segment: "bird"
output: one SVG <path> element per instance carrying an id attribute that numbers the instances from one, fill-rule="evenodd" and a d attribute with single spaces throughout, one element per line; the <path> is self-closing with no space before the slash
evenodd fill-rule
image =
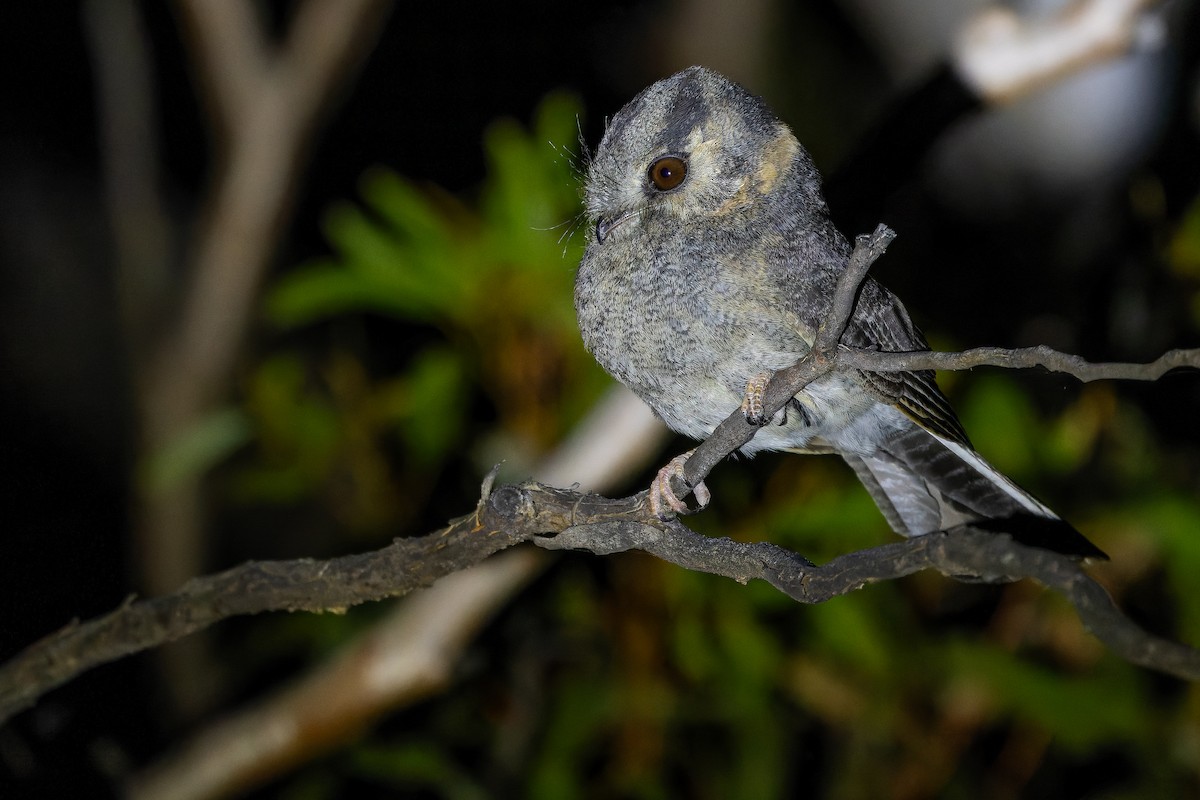
<path id="1" fill-rule="evenodd" d="M 796 362 L 809 351 L 853 249 L 834 223 L 822 194 L 820 173 L 789 127 L 758 97 L 712 69 L 695 65 L 648 86 L 609 119 L 599 144 L 584 162 L 583 197 L 589 235 L 575 279 L 574 303 L 583 343 L 602 367 L 637 395 L 674 431 L 701 441 L 736 407 L 761 429 L 740 451 L 748 457 L 762 451 L 839 455 L 851 467 L 895 532 L 909 538 L 968 524 L 1009 534 L 1020 541 L 1079 558 L 1107 558 L 1097 546 L 977 454 L 932 371 L 876 373 L 841 367 L 802 388 L 772 420 L 761 420 L 761 392 L 771 374 Z M 841 342 L 845 346 L 891 352 L 926 351 L 930 348 L 898 297 L 871 278 L 865 279 Z M 686 452 L 658 472 L 649 495 L 651 510 L 663 519 L 689 510 L 670 488 L 670 476 L 681 475 Z M 711 499 L 702 481 L 689 489 L 702 509 Z"/>

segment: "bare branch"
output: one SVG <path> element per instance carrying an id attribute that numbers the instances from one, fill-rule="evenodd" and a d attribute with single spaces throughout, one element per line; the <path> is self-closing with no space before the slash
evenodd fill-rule
<path id="1" fill-rule="evenodd" d="M 159 135 L 149 43 L 133 0 L 89 0 L 83 6 L 83 17 L 94 67 L 101 160 L 104 173 L 105 203 L 115 250 L 115 287 L 127 354 L 132 364 L 141 369 L 151 342 L 152 323 L 166 291 L 171 239 L 170 223 L 160 191 Z"/>
<path id="2" fill-rule="evenodd" d="M 473 567 L 438 580 L 433 586 L 407 597 L 371 628 L 293 682 L 222 715 L 135 775 L 126 784 L 129 798 L 197 800 L 243 792 L 345 742 L 346 732 L 361 729 L 379 717 L 443 690 L 454 678 L 463 651 L 482 626 L 552 560 L 538 548 L 516 548 L 500 553 Z M 623 386 L 614 385 L 567 437 L 533 470 L 536 481 L 557 486 L 577 482 L 590 491 L 604 491 L 654 459 L 666 439 L 667 429 L 636 396 Z"/>
<path id="3" fill-rule="evenodd" d="M 830 310 L 819 328 L 812 347 L 812 358 L 824 360 L 831 358 L 854 312 L 860 288 L 871 267 L 884 253 L 896 236 L 895 231 L 880 223 L 872 234 L 858 236 L 844 272 L 838 281 Z M 780 398 L 780 406 L 773 410 L 778 411 L 791 395 Z"/>
<path id="4" fill-rule="evenodd" d="M 292 212 L 308 152 L 330 100 L 365 57 L 389 5 L 382 0 L 306 0 L 296 6 L 288 32 L 279 46 L 269 39 L 255 11 L 256 4 L 176 0 L 200 84 L 206 89 L 215 122 L 213 179 L 203 203 L 204 212 L 187 259 L 189 271 L 182 301 L 137 377 L 142 456 L 156 454 L 194 427 L 225 396 L 279 237 Z M 199 572 L 203 557 L 203 507 L 199 476 L 190 476 L 167 490 L 141 492 L 136 529 L 141 585 L 152 594 L 163 594 Z M 205 667 L 199 649 L 175 659 L 168 650 L 168 669 L 195 688 L 216 671 Z M 195 703 L 205 692 L 193 691 L 175 701 Z"/>
<path id="5" fill-rule="evenodd" d="M 1086 628 L 1118 655 L 1132 663 L 1189 680 L 1200 680 L 1200 651 L 1149 634 L 1122 614 L 1103 587 L 1085 573 L 1076 559 L 1047 550 L 1018 544 L 1007 536 L 962 525 L 945 533 L 930 534 L 843 555 L 822 566 L 815 566 L 802 557 L 768 542 L 742 543 L 726 539 L 714 539 L 694 533 L 675 520 L 660 527 L 625 519 L 595 524 L 577 526 L 554 538 L 537 539 L 538 544 L 547 548 L 584 550 L 602 555 L 638 548 L 684 568 L 722 575 L 745 583 L 752 579 L 763 579 L 801 603 L 818 603 L 855 591 L 866 585 L 931 569 L 953 578 L 971 575 L 995 581 L 1029 578 L 1063 595 L 1076 609 Z"/>
<path id="6" fill-rule="evenodd" d="M 998 581 L 1029 577 L 1069 598 L 1092 633 L 1130 661 L 1188 679 L 1200 679 L 1200 652 L 1150 635 L 1123 616 L 1105 592 L 1071 557 L 1018 544 L 1007 536 L 966 526 L 849 554 L 822 567 L 771 543 L 743 543 L 700 536 L 675 521 L 660 522 L 646 509 L 645 493 L 617 500 L 529 483 L 490 491 L 490 476 L 475 512 L 426 537 L 399 540 L 381 551 L 320 562 L 310 560 L 250 563 L 211 577 L 194 579 L 173 596 L 127 604 L 106 617 L 52 634 L 0 668 L 0 722 L 35 701 L 41 694 L 95 665 L 183 636 L 229 616 L 273 610 L 342 611 L 354 604 L 403 594 L 477 562 L 513 544 L 531 540 L 548 549 L 580 549 L 603 555 L 638 548 L 687 568 L 730 577 L 743 583 L 755 578 L 764 579 L 800 602 L 820 602 L 880 581 L 932 568 L 950 577 L 972 575 Z M 810 377 L 833 368 L 849 351 L 834 346 L 854 305 L 846 302 L 889 240 L 891 232 L 881 226 L 875 235 L 858 239 L 853 268 L 839 284 L 836 301 L 820 337 L 820 347 L 771 379 L 765 404 L 770 416 Z M 748 427 L 739 409 L 729 418 Z M 727 454 L 751 437 L 729 444 Z"/>
<path id="7" fill-rule="evenodd" d="M 0 723 L 42 695 L 96 665 L 184 636 L 231 616 L 274 610 L 340 612 L 359 603 L 403 595 L 520 542 L 533 541 L 547 549 L 576 549 L 604 555 L 637 548 L 686 568 L 745 581 L 763 579 L 800 602 L 815 603 L 855 591 L 869 584 L 932 568 L 952 578 L 970 574 L 994 580 L 1029 577 L 1066 596 L 1091 631 L 1117 653 L 1135 663 L 1190 680 L 1200 679 L 1200 652 L 1148 634 L 1122 615 L 1105 591 L 1071 557 L 1018 544 L 1005 535 L 962 527 L 852 553 L 818 567 L 799 555 L 767 542 L 747 543 L 695 534 L 676 521 L 660 522 L 645 507 L 645 493 L 617 500 L 529 483 L 500 487 L 481 501 L 476 511 L 425 537 L 398 540 L 382 550 L 324 561 L 252 562 L 210 577 L 194 579 L 175 595 L 129 603 L 97 621 L 71 625 L 33 645 L 0 668 Z"/>
<path id="8" fill-rule="evenodd" d="M 833 345 L 842 334 L 853 310 L 858 290 L 870 267 L 884 252 L 896 234 L 881 224 L 871 236 L 859 236 L 848 267 L 839 280 L 833 304 L 809 355 L 773 376 L 764 395 L 764 417 L 769 419 L 807 384 L 838 367 L 885 372 L 928 369 L 956 371 L 987 365 L 1012 369 L 1042 367 L 1049 370 L 1069 374 L 1084 382 L 1099 380 L 1156 380 L 1173 368 L 1200 368 L 1200 349 L 1172 350 L 1147 364 L 1111 363 L 1092 363 L 1079 356 L 1060 352 L 1046 346 L 1015 349 L 983 347 L 956 353 L 930 352 L 879 352 L 841 346 L 833 353 Z M 740 409 L 735 409 L 696 450 L 685 465 L 684 477 L 692 487 L 704 479 L 718 463 L 750 440 L 759 429 L 748 423 Z M 679 498 L 691 491 L 685 484 L 673 486 Z"/>
<path id="9" fill-rule="evenodd" d="M 879 372 L 922 370 L 965 370 L 980 366 L 992 366 L 1013 369 L 1042 367 L 1050 371 L 1068 374 L 1083 382 L 1102 380 L 1127 380 L 1150 381 L 1157 380 L 1171 370 L 1182 368 L 1200 368 L 1200 349 L 1183 349 L 1173 350 L 1146 364 L 1122 363 L 1092 363 L 1076 355 L 1059 352 L 1045 345 L 1026 348 L 1008 349 L 993 347 L 982 347 L 954 353 L 925 351 L 900 353 L 872 351 L 847 348 L 839 355 L 839 363 L 844 366 Z"/>
<path id="10" fill-rule="evenodd" d="M 798 392 L 810 382 L 832 371 L 838 364 L 837 344 L 853 312 L 859 289 L 871 266 L 886 250 L 897 234 L 881 223 L 872 234 L 858 236 L 846 270 L 839 279 L 830 311 L 820 327 L 810 353 L 789 368 L 776 372 L 769 383 L 763 398 L 763 417 L 769 420 Z M 704 479 L 719 462 L 750 441 L 759 429 L 748 422 L 740 409 L 735 409 L 693 453 L 684 466 L 684 479 L 692 487 Z M 684 497 L 691 489 L 675 480 L 673 488 L 679 498 Z"/>
<path id="11" fill-rule="evenodd" d="M 1050 17 L 1020 16 L 1010 8 L 996 4 L 985 8 L 962 30 L 955 47 L 954 61 L 958 71 L 979 96 L 994 104 L 1010 101 L 1089 66 L 1113 59 L 1133 48 L 1139 37 L 1139 29 L 1145 22 L 1146 10 L 1159 4 L 1158 0 L 1076 0 Z"/>
<path id="12" fill-rule="evenodd" d="M 515 586 L 523 586 L 542 560 L 538 551 L 525 549 L 503 553 L 474 568 L 448 575 L 430 589 L 408 597 L 402 612 L 390 614 L 372 630 L 307 676 L 243 710 L 221 718 L 127 782 L 124 796 L 132 800 L 197 800 L 240 795 L 324 751 L 329 751 L 397 706 L 417 701 L 450 685 L 463 649 L 512 593 Z"/>
<path id="13" fill-rule="evenodd" d="M 294 28 L 285 45 L 284 56 L 272 59 L 266 51 L 249 5 L 180 0 L 192 24 L 194 56 L 214 83 L 229 138 L 209 204 L 209 217 L 195 248 L 192 278 L 175 336 L 167 339 L 146 387 L 151 442 L 157 444 L 180 428 L 179 421 L 191 422 L 199 409 L 224 392 L 282 225 L 290 212 L 302 162 L 322 108 L 333 90 L 365 54 L 362 44 L 379 31 L 378 21 L 386 6 L 378 0 L 309 0 L 300 6 Z M 302 58 L 294 51 L 307 47 Z"/>
<path id="14" fill-rule="evenodd" d="M 582 498 L 573 493 L 537 491 L 535 498 L 521 487 L 502 487 L 482 500 L 474 513 L 457 519 L 442 530 L 423 537 L 397 540 L 382 550 L 323 561 L 307 559 L 272 562 L 250 562 L 215 575 L 192 579 L 178 592 L 159 598 L 127 603 L 110 614 L 87 623 L 73 624 L 33 645 L 0 668 L 0 721 L 32 703 L 39 695 L 94 666 L 186 636 L 228 617 L 272 610 L 341 612 L 360 603 L 404 595 L 441 577 L 475 564 L 496 552 L 540 533 L 568 527 L 578 504 L 588 514 L 603 513 L 613 502 Z"/>
<path id="15" fill-rule="evenodd" d="M 312 119 L 325 107 L 347 73 L 352 72 L 370 50 L 382 26 L 382 22 L 391 5 L 383 0 L 308 0 L 297 8 L 276 71 L 288 84 L 281 89 L 294 102 L 293 111 L 300 119 Z"/>
<path id="16" fill-rule="evenodd" d="M 246 119 L 259 93 L 268 70 L 270 49 L 252 3 L 212 3 L 205 0 L 177 0 L 176 4 L 193 50 L 198 75 L 204 86 L 218 127 L 226 133 L 233 132 L 240 120 Z"/>

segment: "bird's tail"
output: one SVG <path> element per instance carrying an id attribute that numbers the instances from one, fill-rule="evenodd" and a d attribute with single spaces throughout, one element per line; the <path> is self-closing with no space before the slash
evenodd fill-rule
<path id="1" fill-rule="evenodd" d="M 888 439 L 871 455 L 844 455 L 895 531 L 908 537 L 942 530 L 966 523 L 1010 534 L 1019 542 L 1081 557 L 1104 558 L 1108 556 L 1057 515 L 998 471 L 967 445 L 945 438 L 916 424 Z"/>

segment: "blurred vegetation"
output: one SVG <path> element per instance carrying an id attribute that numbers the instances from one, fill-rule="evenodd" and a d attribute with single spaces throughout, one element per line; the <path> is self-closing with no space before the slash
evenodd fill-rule
<path id="1" fill-rule="evenodd" d="M 372 787 L 427 797 L 832 797 L 1188 797 L 1200 787 L 1200 691 L 1116 660 L 1083 630 L 1070 606 L 1032 585 L 970 586 L 929 575 L 873 587 L 817 607 L 799 606 L 763 584 L 744 586 L 632 555 L 604 559 L 570 554 L 505 610 L 462 666 L 456 688 L 415 708 L 400 710 L 369 737 L 277 786 L 284 797 L 331 797 Z M 377 167 L 363 177 L 360 202 L 338 204 L 325 218 L 332 256 L 297 268 L 277 280 L 265 307 L 282 340 L 248 375 L 241 407 L 214 420 L 208 444 L 192 443 L 192 464 L 241 448 L 224 477 L 228 492 L 245 506 L 314 509 L 330 529 L 381 539 L 462 513 L 473 501 L 480 472 L 504 457 L 515 475 L 568 431 L 608 382 L 584 352 L 575 329 L 570 287 L 580 252 L 578 178 L 572 159 L 578 108 L 570 97 L 552 96 L 543 103 L 529 132 L 509 120 L 494 124 L 485 139 L 490 173 L 477 198 L 464 201 Z M 1200 521 L 1196 451 L 1188 444 L 1159 440 L 1137 406 L 1112 385 L 1073 386 L 1068 405 L 1048 414 L 1029 399 L 1022 376 L 990 371 L 955 381 L 955 401 L 977 445 L 999 468 L 1049 497 L 1115 559 L 1095 570 L 1131 613 L 1166 636 L 1200 644 Z M 711 480 L 716 502 L 691 524 L 707 533 L 770 539 L 819 560 L 890 537 L 867 495 L 835 460 L 766 457 L 727 464 Z M 1168 267 L 1195 272 L 1200 232 L 1194 212 L 1161 255 Z M 312 638 L 314 654 L 332 645 L 345 620 L 294 618 L 293 636 Z M 370 319 L 384 319 L 393 342 L 343 334 Z M 291 345 L 287 337 L 334 329 L 321 347 Z"/>

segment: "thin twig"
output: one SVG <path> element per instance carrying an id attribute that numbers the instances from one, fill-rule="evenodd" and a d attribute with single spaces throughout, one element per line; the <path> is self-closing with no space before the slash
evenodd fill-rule
<path id="1" fill-rule="evenodd" d="M 819 360 L 826 360 L 832 357 L 855 309 L 860 289 L 871 267 L 884 253 L 896 236 L 895 231 L 880 223 L 872 234 L 858 236 L 845 270 L 838 280 L 830 310 L 818 329 L 812 348 L 812 356 Z M 789 395 L 781 398 L 780 408 L 788 400 Z M 786 393 L 786 388 L 780 387 L 781 394 Z"/>
<path id="2" fill-rule="evenodd" d="M 1150 381 L 1158 379 L 1173 369 L 1200 368 L 1200 349 L 1179 349 L 1170 351 L 1148 363 L 1092 363 L 1076 355 L 1063 353 L 1044 345 L 1017 349 L 981 347 L 959 352 L 884 352 L 847 348 L 838 357 L 843 366 L 879 372 L 922 370 L 928 369 L 953 371 L 970 369 L 980 366 L 992 366 L 1011 369 L 1044 368 L 1051 371 L 1070 375 L 1083 382 L 1102 380 L 1127 380 Z"/>
<path id="3" fill-rule="evenodd" d="M 763 396 L 763 418 L 770 419 L 793 397 L 808 384 L 837 367 L 837 345 L 853 313 L 860 287 L 874 261 L 881 257 L 897 234 L 881 223 L 871 235 L 859 235 L 846 268 L 838 281 L 830 310 L 819 328 L 811 352 L 792 366 L 774 373 Z M 760 428 L 749 423 L 740 409 L 735 409 L 693 453 L 684 466 L 684 483 L 677 478 L 672 481 L 677 497 L 683 498 L 696 485 L 705 478 L 718 463 L 751 440 Z"/>

